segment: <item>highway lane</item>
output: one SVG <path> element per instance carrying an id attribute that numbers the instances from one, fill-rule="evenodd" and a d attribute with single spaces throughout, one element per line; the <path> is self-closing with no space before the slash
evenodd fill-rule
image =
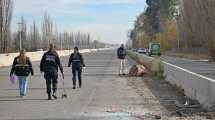
<path id="1" fill-rule="evenodd" d="M 51 120 L 56 119 L 89 120 L 137 120 L 141 119 L 140 115 L 141 116 L 148 112 L 155 112 L 156 114 L 161 113 L 166 111 L 159 103 L 150 91 L 145 87 L 143 92 L 145 92 L 144 98 L 145 96 L 148 100 L 152 98 L 154 99 L 150 101 L 144 101 L 142 97 L 134 90 L 138 88 L 132 88 L 128 83 L 128 78 L 124 77 L 120 77 L 117 75 L 118 65 L 118 61 L 116 58 L 115 51 L 111 50 L 102 51 L 84 54 L 85 61 L 87 67 L 83 74 L 83 87 L 79 89 L 72 90 L 72 79 L 71 68 L 64 67 L 65 75 L 65 80 L 68 97 L 67 99 L 60 99 L 49 101 L 48 102 L 46 92 L 45 85 L 45 81 L 43 77 L 39 71 L 39 62 L 33 62 L 34 67 L 35 71 L 35 76 L 29 78 L 29 84 L 28 88 L 27 97 L 23 99 L 18 96 L 18 84 L 13 85 L 12 86 L 8 80 L 8 76 L 10 67 L 0 69 L 0 119 L 18 119 L 23 120 L 46 119 Z M 62 78 L 59 74 L 59 84 L 58 97 L 62 96 Z M 61 58 L 63 65 L 67 67 L 68 57 L 69 56 Z M 153 105 L 148 104 L 152 101 Z M 127 70 L 129 67 L 128 63 Z"/>
<path id="2" fill-rule="evenodd" d="M 161 59 L 167 62 L 180 67 L 191 71 L 199 74 L 210 78 L 215 79 L 215 66 L 214 62 L 210 62 L 212 63 L 205 61 L 191 60 L 187 59 L 172 57 L 166 56 L 162 56 Z"/>

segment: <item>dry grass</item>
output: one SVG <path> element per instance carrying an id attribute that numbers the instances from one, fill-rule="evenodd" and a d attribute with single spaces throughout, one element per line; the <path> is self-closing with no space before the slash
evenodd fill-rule
<path id="1" fill-rule="evenodd" d="M 153 60 L 147 61 L 149 60 L 143 59 L 138 58 L 138 56 L 130 52 L 129 51 L 128 55 L 131 59 L 135 60 L 138 64 L 142 65 L 151 73 L 154 78 L 155 76 L 155 79 L 159 80 L 164 79 L 163 72 L 164 74 L 164 71 L 163 64 L 159 58 L 157 58 Z"/>
<path id="2" fill-rule="evenodd" d="M 165 77 L 163 75 L 164 71 L 164 67 L 163 64 L 160 59 L 156 59 L 152 61 L 151 70 L 153 77 L 154 75 L 157 80 L 165 79 Z"/>

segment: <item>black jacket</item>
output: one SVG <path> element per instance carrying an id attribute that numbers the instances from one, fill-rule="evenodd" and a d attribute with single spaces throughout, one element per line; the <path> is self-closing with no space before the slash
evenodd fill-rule
<path id="1" fill-rule="evenodd" d="M 58 72 L 58 67 L 59 67 L 61 72 L 63 73 L 63 68 L 61 64 L 60 59 L 57 53 L 57 52 L 54 51 L 54 52 L 49 51 L 45 53 L 44 54 L 40 63 L 40 71 L 43 72 L 50 72 L 54 71 Z"/>
<path id="2" fill-rule="evenodd" d="M 81 53 L 77 53 L 77 55 L 76 55 L 73 53 L 72 53 L 69 59 L 68 66 L 69 67 L 70 67 L 72 63 L 72 67 L 85 67 L 84 61 L 83 57 Z"/>
<path id="3" fill-rule="evenodd" d="M 125 59 L 125 58 L 127 54 L 126 50 L 124 50 L 126 49 L 121 47 L 117 49 L 117 55 L 119 59 Z"/>
<path id="4" fill-rule="evenodd" d="M 17 56 L 16 58 L 15 56 L 13 63 L 10 74 L 11 75 L 15 73 L 15 75 L 20 76 L 29 76 L 30 72 L 33 76 L 34 73 L 31 61 L 30 62 L 30 58 L 27 57 L 26 60 L 26 64 L 21 64 L 19 58 L 19 56 Z"/>

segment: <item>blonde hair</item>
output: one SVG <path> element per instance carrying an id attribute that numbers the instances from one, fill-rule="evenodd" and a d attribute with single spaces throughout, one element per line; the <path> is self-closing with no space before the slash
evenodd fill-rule
<path id="1" fill-rule="evenodd" d="M 49 43 L 49 49 L 47 50 L 51 51 L 54 51 L 55 46 L 53 46 L 55 45 L 51 43 L 50 45 Z"/>
<path id="2" fill-rule="evenodd" d="M 26 55 L 26 51 L 27 50 L 24 49 L 20 50 L 19 56 L 19 60 L 21 64 L 26 64 L 27 59 Z"/>
<path id="3" fill-rule="evenodd" d="M 50 44 L 49 45 L 49 49 L 47 50 L 53 54 L 57 55 L 57 53 L 55 49 L 55 45 L 52 43 Z"/>

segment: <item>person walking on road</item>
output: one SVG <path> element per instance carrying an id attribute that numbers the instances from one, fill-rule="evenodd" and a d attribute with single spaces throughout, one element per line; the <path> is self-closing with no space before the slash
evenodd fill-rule
<path id="1" fill-rule="evenodd" d="M 68 66 L 69 67 L 70 67 L 72 63 L 72 67 L 73 79 L 72 77 L 73 83 L 73 89 L 76 89 L 76 75 L 78 72 L 79 87 L 80 89 L 82 86 L 82 78 L 81 76 L 82 72 L 82 68 L 85 67 L 84 61 L 83 57 L 81 53 L 79 53 L 78 47 L 74 47 L 74 53 L 72 53 L 69 59 Z"/>
<path id="2" fill-rule="evenodd" d="M 29 76 L 30 72 L 33 77 L 34 73 L 33 69 L 32 64 L 29 57 L 26 56 L 26 50 L 24 49 L 23 48 L 20 52 L 19 56 L 15 57 L 13 63 L 10 74 L 11 77 L 15 72 L 15 74 L 17 77 L 19 81 L 19 87 L 20 97 L 22 97 L 22 98 L 26 96 L 27 86 L 28 81 L 27 78 Z"/>
<path id="3" fill-rule="evenodd" d="M 124 49 L 124 44 L 121 44 L 120 48 L 117 49 L 117 54 L 118 58 L 120 61 L 118 62 L 120 62 L 118 74 L 120 75 L 118 76 L 122 75 L 125 75 L 125 59 L 126 55 L 127 55 L 125 47 Z"/>
<path id="4" fill-rule="evenodd" d="M 63 74 L 63 67 L 62 67 L 60 59 L 56 51 L 55 52 L 54 44 L 50 44 L 49 46 L 49 50 L 45 53 L 44 54 L 40 63 L 40 69 L 41 73 L 44 72 L 44 77 L 46 80 L 46 85 L 48 97 L 48 100 L 51 100 L 53 95 L 54 100 L 55 99 L 57 99 L 57 95 L 56 94 L 57 90 L 58 78 L 58 67 L 59 67 L 62 74 Z M 52 85 L 52 89 L 51 91 L 51 87 Z"/>

